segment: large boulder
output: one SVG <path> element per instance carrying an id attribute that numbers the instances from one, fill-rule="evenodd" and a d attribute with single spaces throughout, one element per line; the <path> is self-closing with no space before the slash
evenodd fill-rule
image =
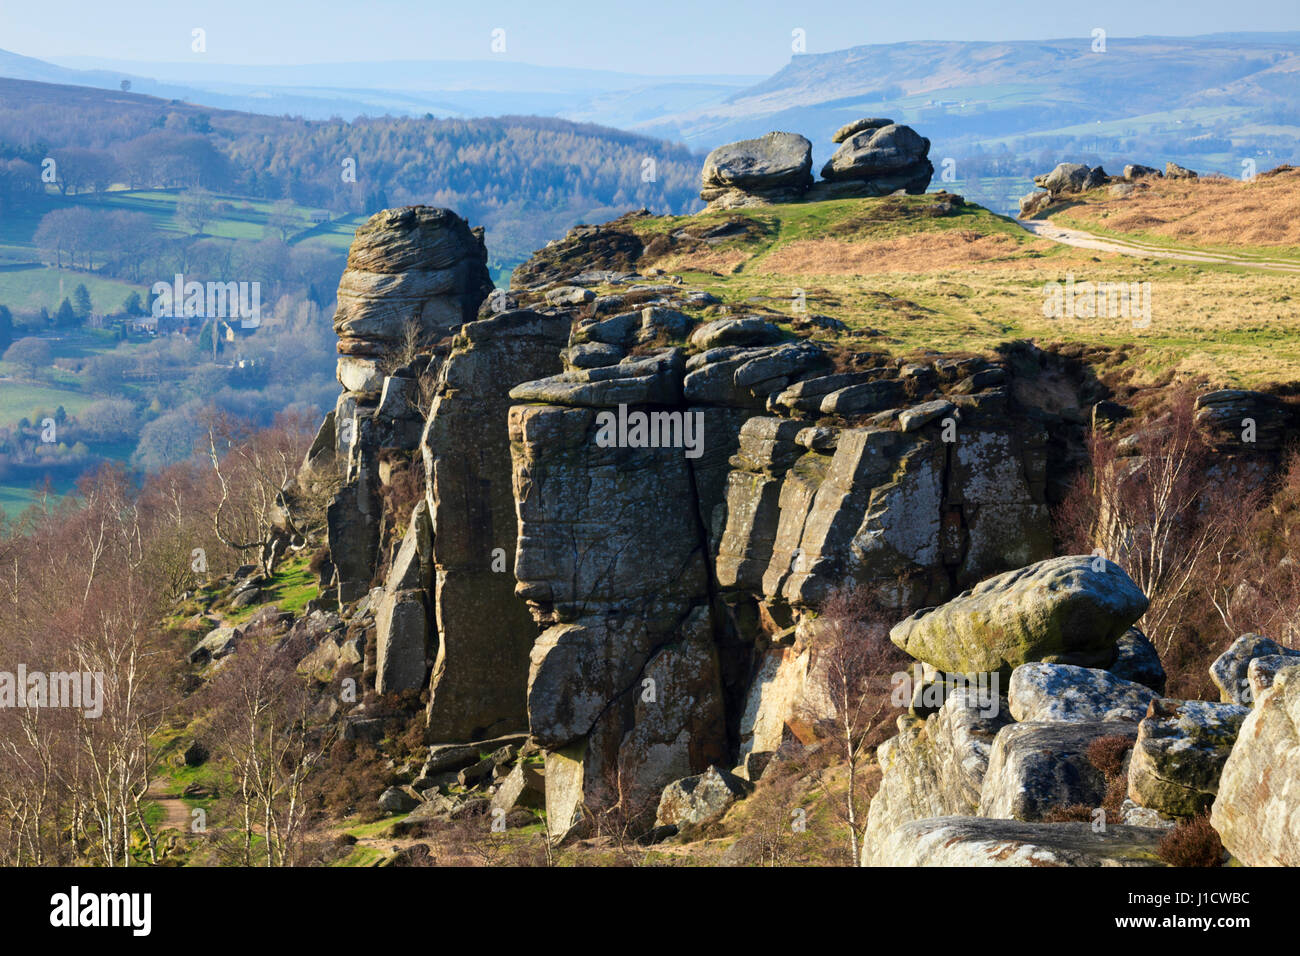
<path id="1" fill-rule="evenodd" d="M 1128 795 L 1137 805 L 1155 810 L 1167 817 L 1190 817 L 1210 807 L 1218 790 L 1221 773 L 1249 710 L 1241 706 L 1200 701 L 1157 699 L 1152 701 L 1145 718 L 1141 721 L 1129 768 Z"/>
<path id="2" fill-rule="evenodd" d="M 1210 670 L 1211 678 L 1219 689 L 1221 702 L 1249 706 L 1254 700 L 1249 678 L 1249 666 L 1255 658 L 1278 657 L 1294 658 L 1296 663 L 1300 663 L 1300 652 L 1284 647 L 1271 639 L 1255 633 L 1248 633 L 1242 635 L 1212 663 Z"/>
<path id="3" fill-rule="evenodd" d="M 1083 190 L 1091 171 L 1087 165 L 1076 163 L 1060 163 L 1049 173 L 1034 177 L 1035 185 L 1045 190 L 1053 197 L 1065 194 L 1077 193 Z"/>
<path id="4" fill-rule="evenodd" d="M 891 629 L 890 639 L 911 656 L 951 673 L 1006 672 L 1032 660 L 1100 668 L 1112 662 L 1119 637 L 1145 612 L 1148 600 L 1118 564 L 1088 556 L 1068 556 L 1048 560 L 990 578 L 942 606 L 918 611 Z"/>
<path id="5" fill-rule="evenodd" d="M 933 174 L 933 167 L 928 158 L 930 141 L 916 133 L 911 127 L 895 124 L 866 128 L 846 138 L 821 171 L 823 179 L 831 182 L 860 181 L 871 183 L 875 195 L 885 195 L 900 189 L 912 194 L 923 194 Z"/>
<path id="6" fill-rule="evenodd" d="M 1120 678 L 1107 671 L 1068 665 L 1031 662 L 1016 668 L 1012 673 L 1008 689 L 1008 698 L 1012 716 L 1018 721 L 1097 721 L 1122 720 L 1137 723 L 1146 715 L 1149 703 L 1158 696 L 1149 688 Z"/>
<path id="7" fill-rule="evenodd" d="M 983 783 L 979 811 L 980 816 L 1034 821 L 1040 820 L 1054 810 L 1081 804 L 1093 808 L 1100 807 L 1108 789 L 1104 774 L 1089 760 L 1088 748 L 1099 737 L 1119 736 L 1135 739 L 1138 725 L 1127 721 L 1099 721 L 1094 722 L 1034 722 L 1013 724 L 1002 729 L 996 737 Z"/>
<path id="8" fill-rule="evenodd" d="M 702 172 L 701 198 L 718 206 L 734 206 L 766 201 L 782 202 L 798 198 L 811 185 L 811 144 L 804 136 L 783 132 L 771 132 L 761 137 L 727 144 L 716 148 L 707 155 Z"/>
<path id="9" fill-rule="evenodd" d="M 721 818 L 734 802 L 742 798 L 749 792 L 750 786 L 747 782 L 713 765 L 704 773 L 675 781 L 664 788 L 656 815 L 655 826 L 676 826 L 680 828 L 703 825 Z"/>
<path id="10" fill-rule="evenodd" d="M 1109 826 L 1099 833 L 1087 822 L 1052 824 L 964 817 L 945 817 L 915 821 L 897 829 L 878 847 L 868 846 L 864 851 L 863 865 L 916 867 L 921 866 L 963 867 L 967 866 L 1104 867 L 1154 867 L 1163 865 L 1158 854 L 1159 843 L 1169 832 L 1159 827 Z"/>
<path id="11" fill-rule="evenodd" d="M 1210 820 L 1231 855 L 1248 866 L 1300 866 L 1300 753 L 1300 665 L 1279 671 L 1243 722 L 1221 774 Z"/>

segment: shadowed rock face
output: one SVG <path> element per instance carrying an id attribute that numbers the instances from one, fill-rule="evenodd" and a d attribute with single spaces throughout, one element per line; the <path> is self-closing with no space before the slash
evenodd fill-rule
<path id="1" fill-rule="evenodd" d="M 460 330 L 444 363 L 422 443 L 429 506 L 433 519 L 433 598 L 439 639 L 427 713 L 427 737 L 435 741 L 473 740 L 526 729 L 525 693 L 529 652 L 537 631 L 522 601 L 515 599 L 511 565 L 516 548 L 516 526 L 507 423 L 509 385 L 557 371 L 570 328 L 568 318 L 520 309 L 469 323 Z"/>

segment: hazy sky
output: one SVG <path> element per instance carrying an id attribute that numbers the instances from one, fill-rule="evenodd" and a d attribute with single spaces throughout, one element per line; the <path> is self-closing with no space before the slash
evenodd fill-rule
<path id="1" fill-rule="evenodd" d="M 1232 31 L 1300 30 L 1300 1 L 1260 0 L 1231 4 L 1216 0 L 1094 0 L 1065 5 L 1044 0 L 933 0 L 927 3 L 868 0 L 821 0 L 812 3 L 787 0 L 527 0 L 462 0 L 454 3 L 407 0 L 225 0 L 191 3 L 180 0 L 62 0 L 55 4 L 24 0 L 0 0 L 0 48 L 35 57 L 85 55 L 146 61 L 176 61 L 191 58 L 191 30 L 206 30 L 207 58 L 211 63 L 286 64 L 354 60 L 489 58 L 492 30 L 505 30 L 506 58 L 529 63 L 588 67 L 640 73 L 770 73 L 790 60 L 793 29 L 805 30 L 807 53 L 824 52 L 861 44 L 924 39 L 1001 40 L 1088 36 L 1096 26 L 1113 36 L 1184 35 Z"/>

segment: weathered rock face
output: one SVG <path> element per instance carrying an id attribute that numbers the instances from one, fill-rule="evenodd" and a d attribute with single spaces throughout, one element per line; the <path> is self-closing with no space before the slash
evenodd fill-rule
<path id="1" fill-rule="evenodd" d="M 787 202 L 799 197 L 811 183 L 811 143 L 805 138 L 794 133 L 773 132 L 761 137 L 720 146 L 709 153 L 703 166 L 701 198 L 719 208 L 727 208 L 761 202 Z"/>
<path id="2" fill-rule="evenodd" d="M 422 688 L 427 678 L 431 634 L 426 600 L 432 577 L 432 529 L 427 502 L 420 502 L 414 510 L 400 549 L 387 578 L 376 612 L 376 691 L 381 694 Z"/>
<path id="3" fill-rule="evenodd" d="M 865 840 L 867 846 L 883 846 L 890 834 L 907 823 L 924 818 L 977 814 L 994 741 L 1000 730 L 1010 722 L 1004 700 L 988 699 L 968 688 L 949 694 L 940 710 L 923 721 L 907 716 L 899 718 L 899 735 L 879 746 L 877 754 L 882 773 L 880 789 L 870 805 Z"/>
<path id="4" fill-rule="evenodd" d="M 979 816 L 1033 821 L 1042 819 L 1050 811 L 1074 805 L 1099 807 L 1106 793 L 1106 780 L 1088 758 L 1088 747 L 1096 738 L 1112 736 L 1136 738 L 1137 726 L 1129 721 L 1090 722 L 1030 722 L 1011 725 L 999 732 L 994 744 L 982 790 Z"/>
<path id="5" fill-rule="evenodd" d="M 912 194 L 924 193 L 933 174 L 933 167 L 928 158 L 930 141 L 906 125 L 889 124 L 884 126 L 865 128 L 848 136 L 822 170 L 821 175 L 828 182 L 861 182 L 869 185 L 873 195 L 886 195 L 900 189 Z"/>
<path id="6" fill-rule="evenodd" d="M 1108 826 L 1103 833 L 1094 832 L 1089 822 L 1049 824 L 957 816 L 920 820 L 896 829 L 880 847 L 864 852 L 863 864 L 879 866 L 1021 866 L 1150 867 L 1163 865 L 1157 852 L 1160 841 L 1167 833 L 1165 829 L 1131 826 Z"/>
<path id="7" fill-rule="evenodd" d="M 581 807 L 606 804 L 620 769 L 655 796 L 670 780 L 698 772 L 724 756 L 725 733 L 709 603 L 707 553 L 690 465 L 681 448 L 599 447 L 595 410 L 548 405 L 512 407 L 509 417 L 519 531 L 516 560 L 517 594 L 526 600 L 536 620 L 548 626 L 533 646 L 527 685 L 528 723 L 538 744 L 557 752 L 555 786 L 548 761 L 548 808 L 553 794 L 580 815 Z M 574 816 L 566 812 L 553 823 L 552 835 L 565 833 Z"/>
<path id="8" fill-rule="evenodd" d="M 1211 678 L 1219 689 L 1221 702 L 1250 706 L 1255 698 L 1249 678 L 1249 666 L 1254 659 L 1278 657 L 1294 658 L 1294 663 L 1300 663 L 1300 652 L 1285 647 L 1268 638 L 1258 634 L 1248 633 L 1241 636 L 1215 660 L 1210 669 Z"/>
<path id="9" fill-rule="evenodd" d="M 339 338 L 339 381 L 347 392 L 378 394 L 384 382 L 379 362 L 386 351 L 396 348 L 412 328 L 423 343 L 429 344 L 473 317 L 492 286 L 486 267 L 486 252 L 481 231 L 471 230 L 467 223 L 448 209 L 417 206 L 379 212 L 358 228 L 340 284 L 334 326 Z"/>
<path id="10" fill-rule="evenodd" d="M 1008 698 L 1012 716 L 1018 721 L 1105 721 L 1124 720 L 1136 723 L 1145 716 L 1149 703 L 1158 696 L 1150 688 L 1118 678 L 1107 671 L 1061 664 L 1027 663 L 1013 670 L 1008 689 Z"/>
<path id="11" fill-rule="evenodd" d="M 567 317 L 519 310 L 468 323 L 461 328 L 443 367 L 422 443 L 430 512 L 433 517 L 433 598 L 439 638 L 427 712 L 428 738 L 439 741 L 480 739 L 527 728 L 525 694 L 530 652 L 537 630 L 524 603 L 514 596 L 513 557 L 518 545 L 507 419 L 509 385 L 558 371 L 570 324 Z"/>
<path id="12" fill-rule="evenodd" d="M 1272 685 L 1261 695 L 1241 725 L 1237 739 L 1223 767 L 1210 819 L 1226 848 L 1238 861 L 1251 866 L 1300 866 L 1300 732 L 1300 667 L 1290 667 L 1275 674 Z"/>
<path id="13" fill-rule="evenodd" d="M 1112 562 L 1087 556 L 1054 558 L 992 578 L 940 607 L 921 611 L 898 624 L 891 632 L 891 640 L 910 655 L 947 672 L 981 672 L 1009 670 L 1031 660 L 1102 667 L 1114 658 L 1116 641 L 1146 609 L 1148 601 L 1124 571 Z M 1094 570 L 1094 562 L 1100 562 L 1101 570 Z"/>
<path id="14" fill-rule="evenodd" d="M 1247 708 L 1232 704 L 1158 699 L 1151 702 L 1147 715 L 1141 722 L 1129 769 L 1129 797 L 1139 806 L 1156 810 L 1166 817 L 1188 817 L 1208 809 L 1217 794 L 1222 769 L 1237 738 L 1239 730 L 1248 713 Z"/>

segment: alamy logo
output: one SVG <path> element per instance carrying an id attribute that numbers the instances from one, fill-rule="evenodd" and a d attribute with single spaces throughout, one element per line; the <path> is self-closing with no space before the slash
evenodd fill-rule
<path id="1" fill-rule="evenodd" d="M 1135 327 L 1146 327 L 1151 324 L 1152 290 L 1150 282 L 1115 283 L 1086 281 L 1076 282 L 1073 274 L 1068 274 L 1064 283 L 1053 281 L 1044 284 L 1042 314 L 1047 318 L 1133 318 Z"/>
<path id="2" fill-rule="evenodd" d="M 704 412 L 628 411 L 626 404 L 619 404 L 617 413 L 608 410 L 599 412 L 595 418 L 599 427 L 596 437 L 597 446 L 603 448 L 618 447 L 641 448 L 684 448 L 686 458 L 699 458 L 703 452 Z"/>
<path id="3" fill-rule="evenodd" d="M 28 671 L 25 664 L 20 664 L 16 673 L 0 670 L 0 709 L 70 708 L 82 710 L 85 717 L 93 719 L 102 715 L 104 674 L 100 672 L 56 672 L 48 674 L 40 671 Z"/>
<path id="4" fill-rule="evenodd" d="M 183 274 L 176 274 L 172 283 L 158 281 L 151 287 L 155 297 L 151 311 L 155 318 L 170 318 L 193 317 L 208 319 L 239 319 L 242 328 L 257 328 L 260 324 L 260 281 L 216 282 L 185 281 Z"/>
<path id="5" fill-rule="evenodd" d="M 81 893 L 78 886 L 73 885 L 68 893 L 56 893 L 51 898 L 50 926 L 61 928 L 94 927 L 130 927 L 136 937 L 148 936 L 151 931 L 151 893 Z"/>
<path id="6" fill-rule="evenodd" d="M 968 701 L 982 716 L 991 717 L 996 715 L 1000 706 L 1000 676 L 998 672 L 965 674 L 959 673 L 945 673 L 941 679 L 931 681 L 926 679 L 919 663 L 914 666 L 913 672 L 901 671 L 891 675 L 891 703 L 896 707 L 904 708 L 914 705 L 935 709 L 941 707 L 948 696 L 958 691 L 966 691 Z"/>

